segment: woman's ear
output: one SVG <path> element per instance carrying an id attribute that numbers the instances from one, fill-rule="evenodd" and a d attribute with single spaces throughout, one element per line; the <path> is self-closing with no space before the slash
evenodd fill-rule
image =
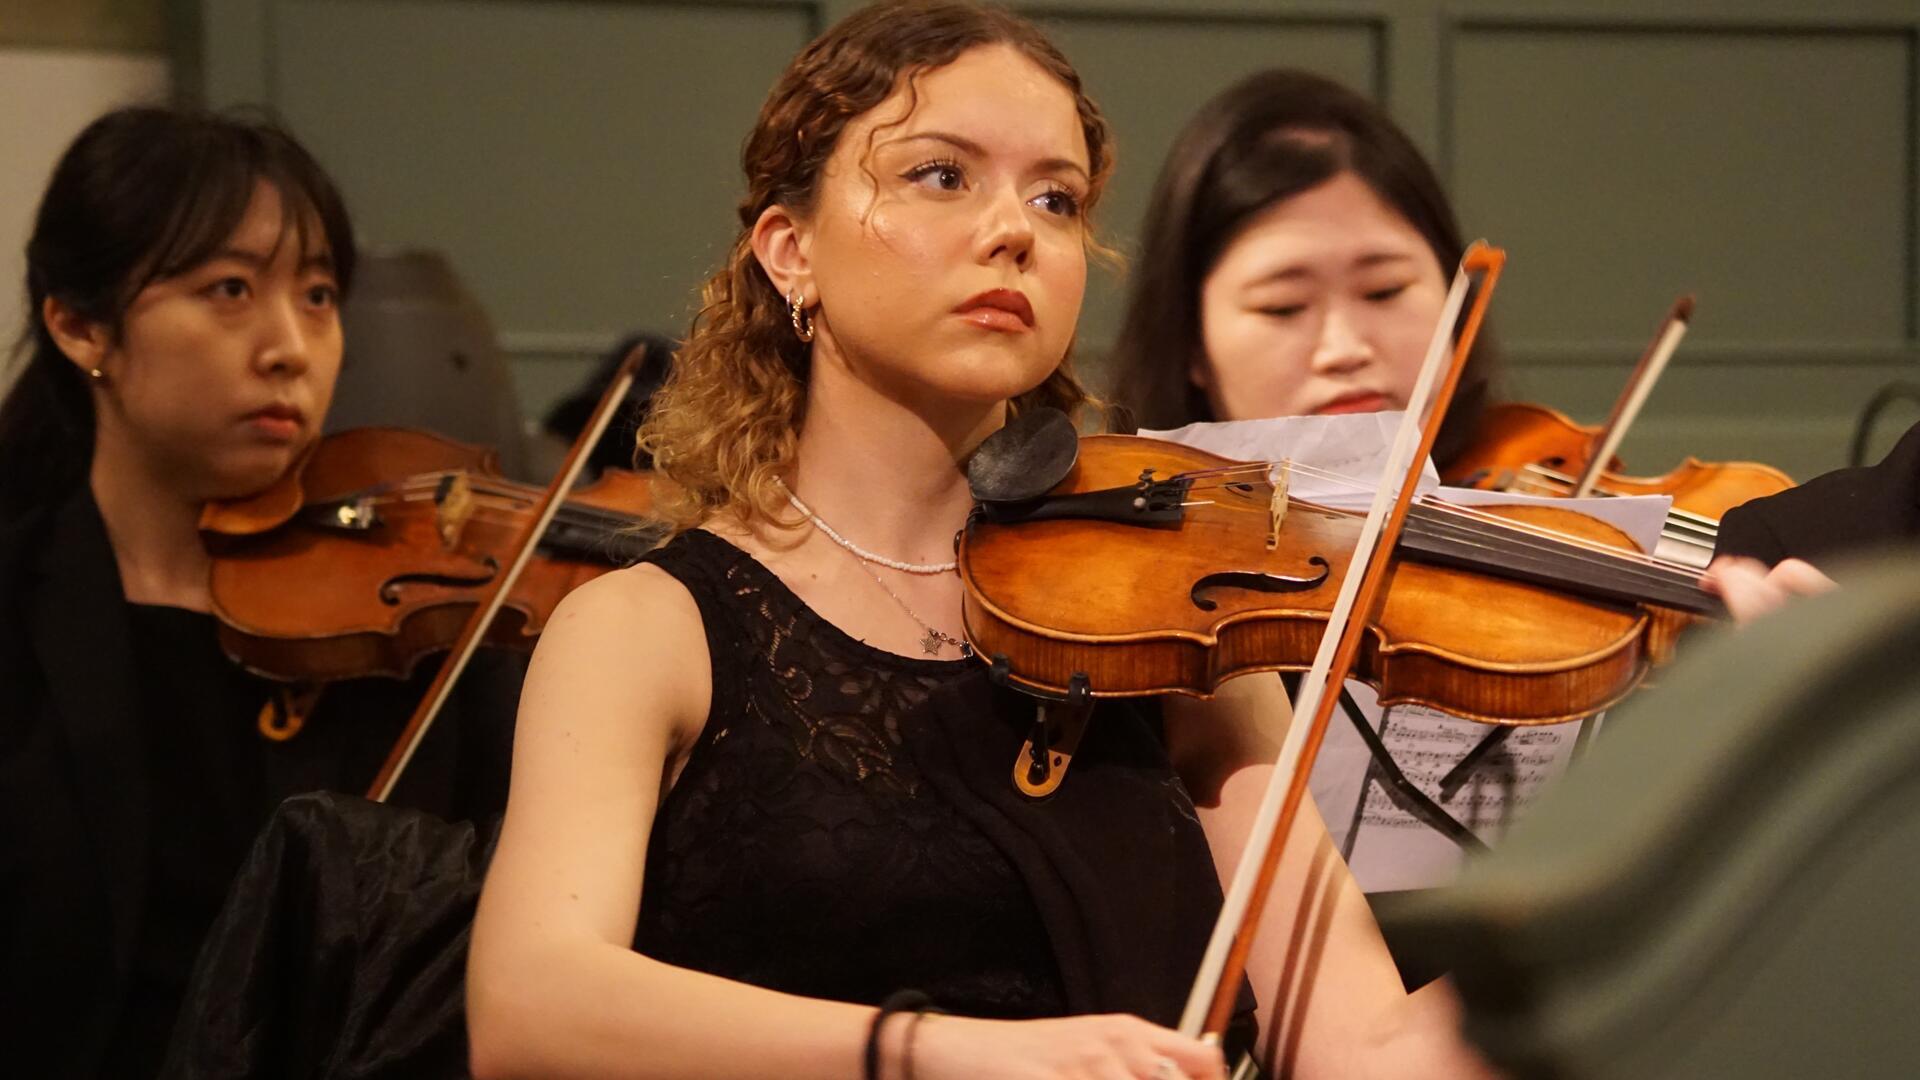
<path id="1" fill-rule="evenodd" d="M 809 255 L 811 234 L 804 221 L 784 206 L 775 204 L 763 211 L 750 232 L 750 243 L 759 264 L 783 297 L 793 297 L 797 292 L 802 308 L 810 307 L 818 302 L 818 296 L 814 294 Z"/>
<path id="2" fill-rule="evenodd" d="M 85 374 L 102 369 L 112 345 L 112 334 L 105 324 L 85 316 L 56 298 L 49 296 L 44 299 L 40 315 L 51 338 L 64 355 Z"/>

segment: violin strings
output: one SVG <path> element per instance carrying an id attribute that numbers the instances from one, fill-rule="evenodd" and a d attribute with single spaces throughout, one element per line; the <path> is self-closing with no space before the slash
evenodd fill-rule
<path id="1" fill-rule="evenodd" d="M 1443 537 L 1456 546 L 1505 555 L 1522 554 L 1575 569 L 1585 569 L 1612 577 L 1625 591 L 1656 592 L 1678 589 L 1683 600 L 1700 597 L 1696 569 L 1636 552 L 1619 549 L 1529 523 L 1517 522 L 1504 517 L 1424 497 L 1416 507 L 1414 521 L 1430 526 L 1444 525 L 1447 517 L 1471 522 L 1492 532 L 1489 536 L 1458 528 Z M 1336 510 L 1303 500 L 1293 500 L 1341 516 L 1354 516 L 1354 511 Z M 1250 512 L 1264 507 L 1222 505 L 1228 508 Z"/>
<path id="2" fill-rule="evenodd" d="M 1515 522 L 1511 519 L 1423 497 L 1417 506 L 1438 513 L 1447 513 L 1470 519 L 1505 533 L 1504 539 L 1511 544 L 1520 535 L 1529 535 L 1545 540 L 1547 544 L 1533 543 L 1532 549 L 1544 554 L 1568 555 L 1570 548 L 1589 553 L 1588 561 L 1594 565 L 1622 569 L 1629 566 L 1665 573 L 1670 581 L 1695 581 L 1699 575 L 1697 569 L 1686 564 L 1606 545 L 1530 523 Z M 1292 500 L 1343 516 L 1354 516 L 1355 511 L 1334 509 L 1306 500 Z M 1264 512 L 1265 506 L 1237 506 L 1218 504 L 1229 509 Z"/>
<path id="3" fill-rule="evenodd" d="M 1564 584 L 1615 590 L 1622 596 L 1693 610 L 1710 610 L 1712 603 L 1705 592 L 1689 579 L 1662 576 L 1607 556 L 1570 550 L 1561 550 L 1511 537 L 1490 536 L 1428 521 L 1415 525 L 1415 539 L 1425 541 L 1430 554 L 1453 553 L 1478 559 L 1497 560 L 1499 565 L 1511 570 L 1531 569 Z"/>
<path id="4" fill-rule="evenodd" d="M 1696 548 L 1710 548 L 1717 533 L 1717 522 L 1698 514 L 1670 509 L 1662 528 L 1661 537 L 1673 543 Z M 1290 463 L 1293 474 L 1332 481 L 1357 490 L 1370 490 L 1370 485 L 1351 476 L 1299 463 Z M 1258 472 L 1275 467 L 1272 463 L 1246 463 L 1184 473 L 1182 477 L 1206 477 L 1213 478 Z M 1557 490 L 1543 483 L 1536 482 L 1507 489 L 1522 494 L 1532 494 L 1547 497 L 1565 497 L 1565 491 Z M 1688 564 L 1674 562 L 1675 568 L 1691 570 L 1698 569 Z M 1190 489 L 1208 490 L 1216 484 L 1191 485 Z M 1230 486 L 1233 481 L 1227 481 L 1218 486 Z M 1615 496 L 1613 492 L 1603 492 L 1607 497 Z"/>
<path id="5" fill-rule="evenodd" d="M 1567 474 L 1531 462 L 1525 467 L 1528 473 L 1538 478 L 1538 482 L 1549 486 L 1550 490 L 1572 490 L 1575 481 Z M 1712 529 L 1719 523 L 1709 516 L 1682 509 L 1674 509 L 1672 515 L 1706 529 Z M 1597 489 L 1595 494 L 1604 497 L 1617 497 L 1622 493 Z"/>
<path id="6" fill-rule="evenodd" d="M 1469 521 L 1493 531 L 1492 536 L 1512 547 L 1573 560 L 1598 568 L 1634 575 L 1652 582 L 1691 586 L 1698 578 L 1698 570 L 1652 555 L 1618 548 L 1587 538 L 1570 535 L 1532 523 L 1514 520 L 1476 508 L 1463 507 L 1440 500 L 1422 500 L 1423 520 L 1437 523 L 1446 518 Z"/>
<path id="7" fill-rule="evenodd" d="M 1561 566 L 1569 572 L 1581 568 L 1595 574 L 1586 580 L 1598 585 L 1610 581 L 1625 589 L 1643 594 L 1663 594 L 1694 602 L 1703 595 L 1693 573 L 1679 574 L 1652 567 L 1612 549 L 1592 550 L 1560 538 L 1544 543 L 1528 536 L 1524 530 L 1510 530 L 1497 526 L 1495 532 L 1475 531 L 1446 519 L 1452 515 L 1442 513 L 1423 517 L 1418 526 L 1429 531 L 1421 534 L 1460 547 L 1522 559 L 1530 558 Z"/>
<path id="8" fill-rule="evenodd" d="M 446 477 L 462 474 L 452 471 L 416 474 L 396 483 L 379 484 L 345 496 L 341 501 L 363 502 L 374 507 L 399 503 L 426 501 L 435 498 Z M 528 489 L 510 482 L 481 481 L 471 484 L 471 473 L 470 478 L 471 489 L 476 496 L 475 513 L 490 511 L 510 511 L 525 513 L 532 500 Z M 642 524 L 644 517 L 589 505 L 566 502 L 557 511 L 556 518 L 569 526 L 598 527 L 610 531 Z"/>
<path id="9" fill-rule="evenodd" d="M 1612 562 L 1631 563 L 1678 578 L 1697 579 L 1698 569 L 1653 554 L 1619 548 L 1588 538 L 1571 535 L 1534 523 L 1516 520 L 1488 512 L 1489 508 L 1467 507 L 1437 499 L 1424 499 L 1421 504 L 1439 514 L 1472 520 L 1511 532 L 1524 534 L 1582 549 Z"/>
<path id="10" fill-rule="evenodd" d="M 1611 547 L 1531 523 L 1520 523 L 1501 516 L 1485 513 L 1483 509 L 1471 509 L 1424 496 L 1419 505 L 1441 508 L 1446 512 L 1464 515 L 1505 530 L 1530 533 L 1551 541 L 1585 548 L 1613 563 L 1635 560 L 1650 568 L 1669 571 L 1677 577 L 1697 580 L 1698 568 L 1672 560 L 1662 559 L 1652 554 L 1627 551 Z M 1328 480 L 1362 490 L 1371 490 L 1371 486 L 1351 476 L 1298 463 L 1290 463 L 1293 474 Z M 1243 463 L 1180 474 L 1182 478 L 1200 476 L 1215 478 L 1238 474 L 1265 473 L 1277 463 Z M 1189 485 L 1188 491 L 1227 487 L 1230 483 Z"/>
<path id="11" fill-rule="evenodd" d="M 1717 538 L 1719 522 L 1712 517 L 1677 507 L 1670 507 L 1663 536 L 1678 542 L 1707 548 Z M 1516 486 L 1510 489 L 1527 493 L 1540 493 L 1553 497 L 1564 497 L 1575 488 L 1575 481 L 1567 475 L 1530 462 L 1522 475 L 1525 487 Z M 1596 488 L 1591 494 L 1598 497 L 1617 497 L 1622 493 Z"/>
<path id="12" fill-rule="evenodd" d="M 1704 594 L 1695 583 L 1698 574 L 1693 568 L 1657 560 L 1583 538 L 1425 498 L 1415 506 L 1409 527 L 1413 536 L 1448 545 L 1453 549 L 1477 551 L 1490 563 L 1494 555 L 1534 562 L 1545 572 L 1557 565 L 1556 575 L 1571 582 L 1616 585 L 1622 592 L 1650 599 L 1662 598 L 1684 607 L 1698 602 Z M 1357 513 L 1296 499 L 1296 503 L 1349 518 Z M 1264 503 L 1258 506 L 1221 503 L 1223 509 L 1250 513 L 1266 511 Z M 1472 521 L 1478 532 L 1448 519 Z M 1591 572 L 1583 578 L 1578 571 Z"/>

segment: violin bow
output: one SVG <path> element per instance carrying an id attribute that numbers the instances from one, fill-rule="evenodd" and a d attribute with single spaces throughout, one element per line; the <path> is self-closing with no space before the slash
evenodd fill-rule
<path id="1" fill-rule="evenodd" d="M 1476 240 L 1463 255 L 1354 552 L 1310 671 L 1302 680 L 1300 700 L 1224 902 L 1179 1026 L 1182 1034 L 1219 1041 L 1230 1022 L 1263 907 L 1275 881 L 1284 844 L 1306 790 L 1308 777 L 1343 685 L 1357 657 L 1369 620 L 1364 616 L 1378 604 L 1393 549 L 1411 508 L 1422 466 L 1431 450 L 1507 256 L 1504 250 Z M 1472 271 L 1483 275 L 1449 362 L 1445 364 L 1449 336 L 1465 303 Z"/>
<path id="2" fill-rule="evenodd" d="M 1571 493 L 1571 497 L 1582 498 L 1591 494 L 1617 449 L 1688 330 L 1695 304 L 1694 296 L 1687 294 L 1677 299 L 1646 348 L 1618 398 Z"/>
<path id="3" fill-rule="evenodd" d="M 634 382 L 646 348 L 641 343 L 628 352 L 588 422 L 543 495 L 532 519 L 510 549 L 515 554 L 507 572 L 497 577 L 464 626 L 428 690 L 401 733 L 369 789 L 367 798 L 385 803 L 448 698 L 455 683 L 475 653 L 495 615 L 500 610 L 582 470 L 593 447 L 597 445 Z"/>

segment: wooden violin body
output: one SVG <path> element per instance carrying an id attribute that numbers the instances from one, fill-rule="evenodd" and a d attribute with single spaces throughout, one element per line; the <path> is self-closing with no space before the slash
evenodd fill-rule
<path id="1" fill-rule="evenodd" d="M 212 593 L 223 645 L 244 667 L 277 679 L 321 682 L 370 674 L 406 676 L 423 655 L 449 647 L 486 588 L 504 570 L 503 557 L 532 512 L 542 492 L 501 478 L 493 452 L 420 431 L 367 427 L 323 439 L 289 482 L 241 504 L 210 507 L 201 522 L 214 558 Z M 651 502 L 648 476 L 610 471 L 594 484 L 572 494 L 486 635 L 489 644 L 531 648 L 558 600 L 578 585 L 637 556 L 658 539 L 638 523 Z"/>
<path id="2" fill-rule="evenodd" d="M 1453 460 L 1443 475 L 1444 482 L 1459 486 L 1547 495 L 1567 495 L 1589 461 L 1603 428 L 1581 425 L 1556 410 L 1532 403 L 1506 402 L 1489 407 L 1480 420 L 1477 440 Z M 1772 466 L 1751 462 L 1705 462 L 1689 457 L 1682 465 L 1659 477 L 1623 476 L 1618 457 L 1609 461 L 1596 486 L 1600 493 L 1623 495 L 1666 495 L 1672 497 L 1675 510 L 1717 521 L 1729 508 L 1795 486 L 1790 477 Z"/>
<path id="3" fill-rule="evenodd" d="M 1206 695 L 1227 678 L 1257 670 L 1303 670 L 1310 665 L 1352 554 L 1359 527 L 1356 516 L 1294 501 L 1268 546 L 1272 485 L 1261 470 L 1191 486 L 1176 522 L 1145 525 L 1067 518 L 997 523 L 977 513 L 961 536 L 958 555 L 967 631 L 977 653 L 1015 684 L 1041 692 L 1066 693 L 1080 675 L 1094 696 L 1125 696 L 1169 692 Z M 1677 632 L 1695 617 L 1670 607 L 1583 598 L 1563 589 L 1433 563 L 1399 559 L 1354 676 L 1379 687 L 1383 704 L 1418 702 L 1463 717 L 1498 723 L 1551 723 L 1603 710 L 1631 690 L 1651 664 L 1668 658 Z M 1179 445 L 1121 435 L 1083 439 L 1079 463 L 1053 496 L 1126 489 L 1148 474 L 1162 478 L 1231 465 L 1225 459 Z M 1603 544 L 1632 547 L 1613 527 L 1570 511 L 1512 507 L 1507 514 Z"/>

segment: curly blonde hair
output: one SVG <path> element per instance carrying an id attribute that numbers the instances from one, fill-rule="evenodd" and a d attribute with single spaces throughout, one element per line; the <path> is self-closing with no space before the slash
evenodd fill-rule
<path id="1" fill-rule="evenodd" d="M 749 522 L 792 524 L 780 480 L 795 458 L 810 366 L 810 348 L 793 333 L 787 304 L 759 264 L 750 245 L 750 231 L 768 206 L 780 205 L 802 214 L 811 208 L 822 172 L 847 124 L 889 98 L 904 79 L 912 102 L 913 78 L 981 45 L 1009 44 L 1060 80 L 1073 93 L 1088 152 L 1090 183 L 1083 210 L 1091 212 L 1112 170 L 1113 149 L 1105 119 L 1086 94 L 1076 70 L 1035 25 L 1005 10 L 952 0 L 906 0 L 873 5 L 841 21 L 800 53 L 770 91 L 742 153 L 748 191 L 737 209 L 742 227 L 725 265 L 704 284 L 702 306 L 638 435 L 639 445 L 670 483 L 657 486 L 654 513 L 677 532 L 721 513 Z M 1046 404 L 1074 415 L 1094 401 L 1072 373 L 1069 353 L 1043 383 L 1011 403 L 1013 411 Z M 1097 255 L 1110 255 L 1090 235 L 1088 246 Z"/>

